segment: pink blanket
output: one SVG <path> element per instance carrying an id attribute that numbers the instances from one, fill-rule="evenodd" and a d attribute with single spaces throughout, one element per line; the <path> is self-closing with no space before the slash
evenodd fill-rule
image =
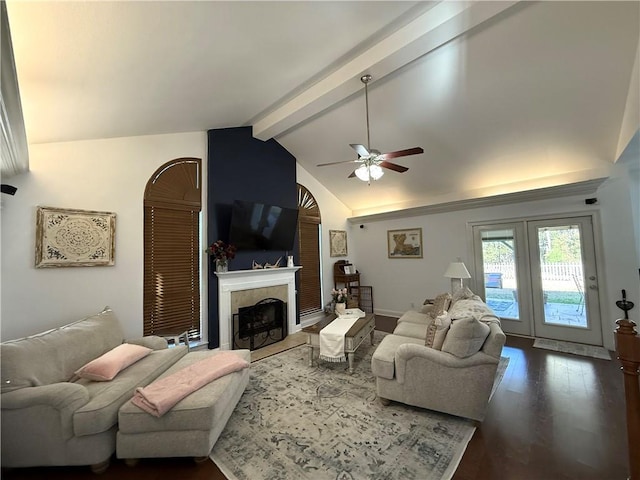
<path id="1" fill-rule="evenodd" d="M 234 352 L 224 351 L 194 363 L 168 376 L 156 381 L 145 387 L 138 387 L 131 402 L 140 408 L 157 417 L 162 416 L 177 403 L 191 393 L 199 389 L 205 385 L 221 377 L 248 367 L 249 363 Z"/>

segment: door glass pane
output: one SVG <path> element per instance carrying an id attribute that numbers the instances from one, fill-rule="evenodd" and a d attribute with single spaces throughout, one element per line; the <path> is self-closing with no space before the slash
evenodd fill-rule
<path id="1" fill-rule="evenodd" d="M 581 233 L 579 225 L 564 225 L 538 228 L 538 243 L 540 255 L 540 274 L 544 307 L 544 322 L 550 324 L 581 328 L 587 328 L 587 323 L 584 300 L 584 282 L 581 240 Z"/>
<path id="2" fill-rule="evenodd" d="M 499 317 L 519 320 L 518 295 L 514 231 L 511 227 L 498 230 L 486 230 L 481 232 L 483 268 L 484 273 L 485 297 L 487 303 Z"/>

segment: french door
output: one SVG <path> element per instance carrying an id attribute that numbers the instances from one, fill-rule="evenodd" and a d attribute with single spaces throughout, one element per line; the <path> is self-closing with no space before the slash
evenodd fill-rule
<path id="1" fill-rule="evenodd" d="M 474 250 L 474 268 L 476 273 L 475 284 L 479 294 L 501 319 L 502 328 L 507 333 L 529 336 L 533 334 L 531 316 L 527 313 L 531 311 L 529 271 L 527 257 L 527 248 L 524 222 L 498 224 L 478 225 L 473 227 Z"/>
<path id="2" fill-rule="evenodd" d="M 593 229 L 590 216 L 521 221 L 501 224 L 474 225 L 472 229 L 474 250 L 475 284 L 478 291 L 501 319 L 503 330 L 507 333 L 548 338 L 602 346 L 602 339 Z"/>
<path id="3" fill-rule="evenodd" d="M 534 301 L 533 319 L 536 336 L 541 337 L 597 345 L 602 345 L 602 336 L 593 232 L 591 217 L 572 217 L 528 222 L 528 229 Z"/>

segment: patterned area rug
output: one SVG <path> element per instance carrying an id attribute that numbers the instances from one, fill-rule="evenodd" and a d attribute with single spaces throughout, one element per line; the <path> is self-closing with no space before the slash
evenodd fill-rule
<path id="1" fill-rule="evenodd" d="M 347 374 L 347 363 L 323 363 L 309 368 L 307 347 L 301 346 L 252 364 L 249 385 L 212 452 L 211 457 L 228 479 L 235 480 L 338 480 L 375 479 L 430 480 L 451 478 L 475 430 L 472 421 L 392 402 L 387 408 L 381 405 L 375 394 L 375 379 L 370 370 L 371 355 L 375 349 L 366 338 L 356 354 L 354 375 Z M 509 359 L 502 357 L 494 386 L 494 391 L 504 374 Z M 379 344 L 385 333 L 375 331 L 375 345 Z"/>
<path id="2" fill-rule="evenodd" d="M 612 360 L 608 350 L 602 347 L 568 342 L 545 339 L 537 338 L 534 342 L 533 347 L 537 348 L 590 357 L 607 360 Z"/>

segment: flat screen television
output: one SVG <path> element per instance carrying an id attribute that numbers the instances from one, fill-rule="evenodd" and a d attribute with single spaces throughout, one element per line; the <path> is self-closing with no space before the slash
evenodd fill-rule
<path id="1" fill-rule="evenodd" d="M 235 245 L 238 250 L 279 250 L 288 251 L 293 250 L 295 236 L 297 229 L 298 210 L 279 206 L 253 202 L 236 200 L 233 204 L 232 209 L 229 238 L 229 242 Z"/>

